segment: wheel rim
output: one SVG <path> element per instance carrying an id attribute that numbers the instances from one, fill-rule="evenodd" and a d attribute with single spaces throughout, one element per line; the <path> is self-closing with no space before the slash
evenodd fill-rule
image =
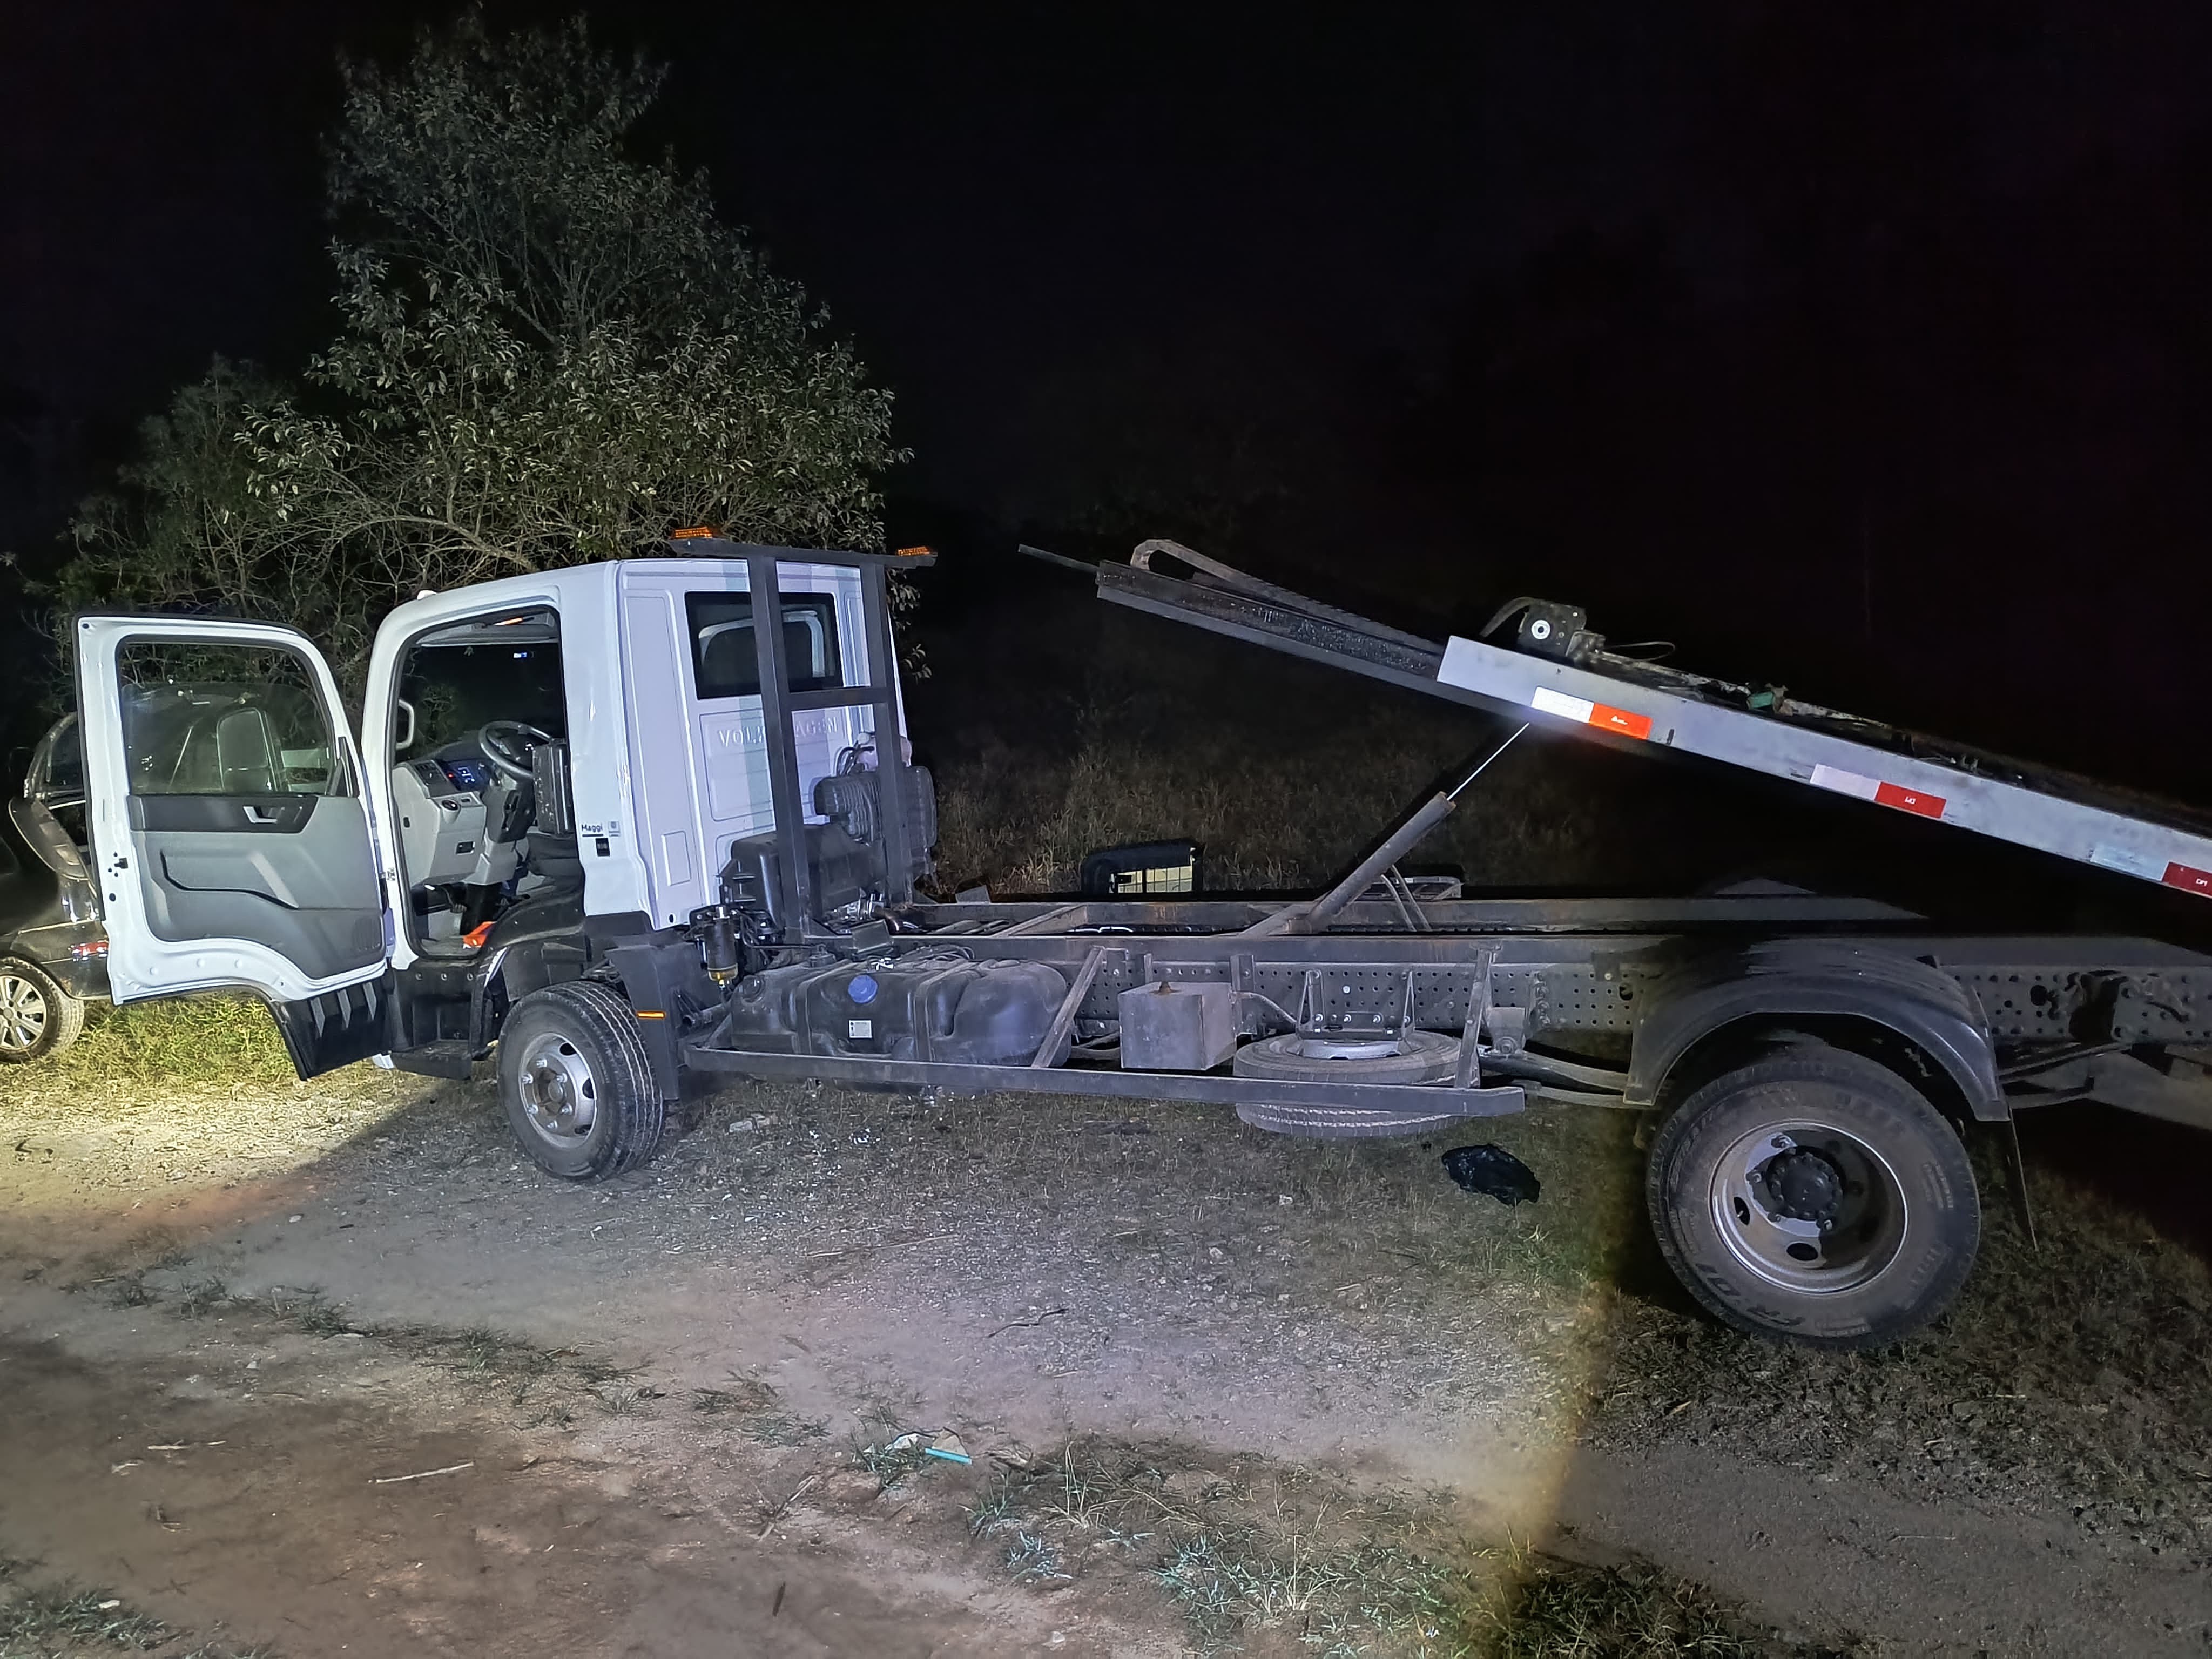
<path id="1" fill-rule="evenodd" d="M 44 1035 L 51 1015 L 46 1000 L 38 985 L 19 975 L 0 974 L 0 1049 L 25 1054 L 35 1047 Z"/>
<path id="2" fill-rule="evenodd" d="M 1848 1130 L 1813 1119 L 1766 1125 L 1736 1139 L 1717 1163 L 1711 1185 L 1711 1212 L 1717 1231 L 1741 1267 L 1767 1283 L 1800 1294 L 1831 1294 L 1863 1289 L 1891 1267 L 1901 1251 L 1909 1220 L 1908 1202 L 1894 1170 L 1879 1151 Z"/>
<path id="3" fill-rule="evenodd" d="M 532 1129 L 550 1144 L 568 1147 L 588 1135 L 596 1119 L 597 1083 L 587 1060 L 574 1045 L 556 1033 L 546 1033 L 531 1039 L 520 1059 L 518 1077 L 521 1103 Z"/>
<path id="4" fill-rule="evenodd" d="M 1307 1059 L 1356 1061 L 1392 1058 L 1405 1051 L 1398 1033 L 1340 1031 L 1303 1035 L 1296 1044 L 1296 1053 Z"/>
<path id="5" fill-rule="evenodd" d="M 1401 1034 L 1359 1030 L 1330 1032 L 1305 1036 L 1294 1033 L 1260 1040 L 1238 1048 L 1231 1067 L 1237 1076 L 1294 1082 L 1360 1083 L 1434 1083 L 1449 1078 L 1456 1068 L 1458 1042 L 1442 1034 L 1417 1030 Z"/>

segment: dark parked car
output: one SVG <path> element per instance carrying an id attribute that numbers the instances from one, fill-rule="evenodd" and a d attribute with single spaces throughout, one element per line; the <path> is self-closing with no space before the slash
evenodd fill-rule
<path id="1" fill-rule="evenodd" d="M 56 726 L 38 745 L 21 793 L 7 801 L 0 817 L 0 1064 L 36 1060 L 68 1046 L 82 1028 L 86 1001 L 107 995 L 106 933 L 84 854 L 82 763 L 76 720 L 71 715 Z"/>

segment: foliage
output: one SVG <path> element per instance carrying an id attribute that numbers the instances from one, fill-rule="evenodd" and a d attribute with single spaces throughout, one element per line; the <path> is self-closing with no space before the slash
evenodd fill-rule
<path id="1" fill-rule="evenodd" d="M 70 606 L 114 602 L 153 609 L 221 610 L 261 621 L 300 621 L 327 637 L 344 637 L 374 622 L 338 615 L 339 585 L 328 572 L 328 549 L 276 525 L 255 489 L 256 471 L 242 438 L 252 411 L 277 401 L 282 389 L 256 369 L 217 359 L 204 379 L 179 389 L 165 414 L 150 417 L 140 427 L 141 459 L 120 469 L 120 491 L 91 497 L 71 525 L 78 555 L 61 573 L 61 594 Z"/>
<path id="2" fill-rule="evenodd" d="M 472 14 L 445 38 L 425 36 L 400 72 L 346 63 L 346 113 L 332 143 L 329 180 L 342 331 L 293 389 L 222 362 L 145 428 L 144 458 L 122 475 L 120 493 L 86 503 L 74 526 L 78 550 L 61 584 L 65 599 L 210 610 L 292 621 L 320 638 L 356 679 L 382 611 L 420 591 L 638 551 L 682 525 L 712 524 L 744 541 L 869 548 L 882 541 L 874 474 L 903 458 L 888 441 L 890 402 L 795 283 L 773 275 L 741 232 L 717 218 L 704 177 L 631 154 L 635 129 L 659 92 L 663 70 L 594 49 L 582 23 L 495 38 Z"/>

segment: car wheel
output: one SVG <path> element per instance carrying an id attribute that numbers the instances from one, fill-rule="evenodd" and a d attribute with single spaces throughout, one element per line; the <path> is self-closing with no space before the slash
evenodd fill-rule
<path id="1" fill-rule="evenodd" d="M 579 980 L 533 991 L 514 1006 L 498 1038 L 497 1069 L 501 1092 L 511 1129 L 531 1159 L 550 1174 L 578 1182 L 602 1181 L 643 1164 L 659 1147 L 665 1125 L 665 1109 L 630 1006 L 616 992 L 602 984 Z"/>
<path id="2" fill-rule="evenodd" d="M 1833 1349 L 1867 1349 L 1898 1340 L 1941 1315 L 1965 1284 L 1978 1248 L 1981 1217 L 1972 1167 L 1959 1134 L 1924 1095 L 1895 1073 L 1869 1059 L 1817 1042 L 1791 1048 L 1718 1076 L 1691 1094 L 1654 1136 L 1646 1181 L 1647 1205 L 1663 1256 L 1685 1286 L 1712 1314 L 1747 1332 Z"/>
<path id="3" fill-rule="evenodd" d="M 0 1063 L 23 1063 L 41 1059 L 68 1048 L 80 1035 L 85 1020 L 85 1003 L 65 992 L 41 969 L 20 958 L 0 959 Z"/>

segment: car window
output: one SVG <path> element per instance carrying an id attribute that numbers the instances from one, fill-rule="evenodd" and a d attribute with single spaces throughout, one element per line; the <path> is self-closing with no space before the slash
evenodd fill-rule
<path id="1" fill-rule="evenodd" d="M 761 690 L 750 594 L 696 591 L 685 596 L 698 697 L 702 701 L 759 695 Z M 843 685 L 843 672 L 837 635 L 835 597 L 828 594 L 787 593 L 781 596 L 784 647 L 790 690 L 796 691 L 823 690 Z"/>
<path id="2" fill-rule="evenodd" d="M 228 645 L 131 641 L 118 650 L 125 758 L 132 794 L 240 796 L 284 793 L 337 794 L 348 793 L 344 770 L 337 760 L 322 701 L 305 660 L 287 650 Z"/>

